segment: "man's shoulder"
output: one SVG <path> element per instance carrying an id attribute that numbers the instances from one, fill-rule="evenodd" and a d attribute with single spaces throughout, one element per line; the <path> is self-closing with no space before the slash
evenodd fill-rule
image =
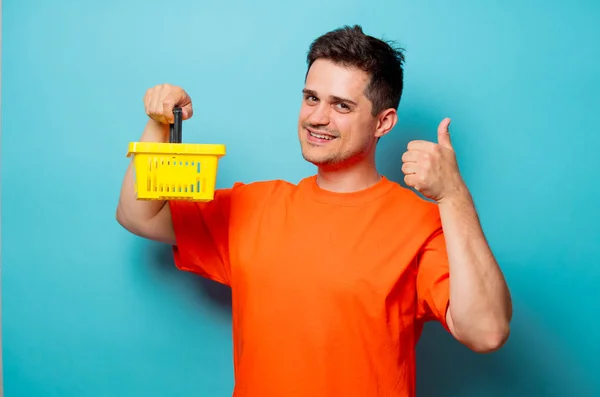
<path id="1" fill-rule="evenodd" d="M 298 185 L 282 179 L 274 179 L 270 180 L 262 180 L 249 182 L 239 181 L 235 182 L 230 188 L 223 190 L 229 190 L 236 197 L 244 199 L 258 198 L 263 200 L 269 197 L 284 195 L 294 192 L 298 187 Z"/>
<path id="2" fill-rule="evenodd" d="M 387 182 L 393 187 L 389 191 L 389 196 L 395 200 L 404 202 L 417 206 L 421 208 L 431 208 L 437 206 L 437 204 L 422 195 L 411 188 L 406 187 L 398 182 L 388 179 Z"/>
<path id="3" fill-rule="evenodd" d="M 291 182 L 281 179 L 274 179 L 270 180 L 263 180 L 248 182 L 238 181 L 233 184 L 232 189 L 241 189 L 251 191 L 271 190 L 276 189 L 292 189 L 298 186 Z"/>
<path id="4" fill-rule="evenodd" d="M 437 203 L 425 197 L 419 193 L 396 182 L 390 182 L 395 186 L 390 189 L 386 198 L 387 204 L 387 208 L 399 214 L 403 217 L 419 218 L 423 221 L 433 222 L 437 224 L 439 221 L 439 211 Z"/>

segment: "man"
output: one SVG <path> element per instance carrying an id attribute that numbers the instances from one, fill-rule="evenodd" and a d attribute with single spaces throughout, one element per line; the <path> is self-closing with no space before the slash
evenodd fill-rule
<path id="1" fill-rule="evenodd" d="M 415 347 L 425 321 L 437 320 L 458 340 L 478 353 L 497 350 L 508 338 L 511 307 L 509 292 L 502 274 L 486 242 L 471 197 L 459 173 L 448 130 L 450 119 L 444 119 L 438 127 L 438 142 L 412 141 L 402 157 L 406 183 L 432 200 L 428 201 L 379 174 L 374 160 L 378 140 L 394 128 L 403 85 L 403 54 L 386 43 L 364 34 L 359 26 L 338 29 L 319 38 L 309 47 L 307 72 L 297 132 L 303 157 L 317 166 L 319 172 L 296 185 L 280 180 L 241 184 L 218 190 L 210 203 L 136 201 L 131 165 L 125 176 L 116 217 L 120 223 L 134 234 L 173 245 L 176 266 L 232 287 L 235 384 L 234 396 L 268 397 L 373 396 L 415 396 Z M 144 102 L 149 119 L 141 141 L 166 141 L 174 105 L 182 107 L 184 120 L 193 116 L 192 101 L 182 88 L 163 84 L 147 91 Z"/>

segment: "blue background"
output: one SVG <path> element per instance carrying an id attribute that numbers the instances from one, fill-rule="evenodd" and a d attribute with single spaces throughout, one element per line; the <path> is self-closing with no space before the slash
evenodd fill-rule
<path id="1" fill-rule="evenodd" d="M 418 348 L 419 396 L 600 396 L 600 343 L 598 339 L 600 292 L 599 128 L 600 104 L 600 3 L 591 1 L 552 2 L 534 1 L 326 1 L 278 2 L 130 1 L 3 0 L 2 149 L 2 319 L 4 384 L 6 397 L 169 396 L 228 396 L 233 386 L 229 290 L 174 269 L 169 248 L 128 235 L 115 221 L 115 210 L 125 167 L 128 142 L 137 140 L 146 121 L 141 98 L 148 87 L 165 82 L 184 86 L 194 99 L 195 117 L 184 123 L 183 141 L 227 144 L 228 155 L 220 163 L 219 187 L 242 181 L 279 178 L 295 181 L 315 171 L 300 155 L 295 132 L 308 45 L 318 35 L 345 24 L 361 23 L 368 34 L 395 40 L 406 49 L 406 82 L 398 127 L 380 144 L 379 165 L 388 177 L 401 181 L 400 157 L 409 139 L 436 139 L 436 126 L 445 115 L 453 118 L 451 131 L 461 168 L 475 198 L 484 228 L 512 288 L 515 312 L 511 339 L 501 352 L 484 356 L 473 354 L 446 335 L 436 323 L 429 326 Z"/>

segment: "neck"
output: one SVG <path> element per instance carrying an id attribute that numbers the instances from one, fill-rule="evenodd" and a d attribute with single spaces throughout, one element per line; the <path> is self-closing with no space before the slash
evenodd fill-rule
<path id="1" fill-rule="evenodd" d="M 349 167 L 342 166 L 340 167 L 326 167 L 322 166 L 318 168 L 317 179 L 317 183 L 319 187 L 325 190 L 341 193 L 349 193 L 365 189 L 375 184 L 381 180 L 381 176 L 377 170 L 374 160 L 360 162 Z"/>

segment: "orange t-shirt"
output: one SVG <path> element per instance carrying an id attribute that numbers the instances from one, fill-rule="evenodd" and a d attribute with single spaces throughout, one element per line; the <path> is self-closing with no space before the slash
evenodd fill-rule
<path id="1" fill-rule="evenodd" d="M 235 386 L 233 396 L 238 397 L 411 397 L 415 395 L 415 347 L 425 321 L 438 320 L 448 329 L 445 318 L 449 300 L 448 262 L 437 205 L 422 199 L 411 191 L 385 178 L 368 189 L 352 193 L 336 193 L 319 189 L 314 176 L 303 180 L 297 185 L 282 181 L 239 183 L 228 189 L 217 190 L 214 201 L 206 203 L 170 202 L 177 244 L 174 248 L 175 266 L 231 286 L 232 292 Z"/>

